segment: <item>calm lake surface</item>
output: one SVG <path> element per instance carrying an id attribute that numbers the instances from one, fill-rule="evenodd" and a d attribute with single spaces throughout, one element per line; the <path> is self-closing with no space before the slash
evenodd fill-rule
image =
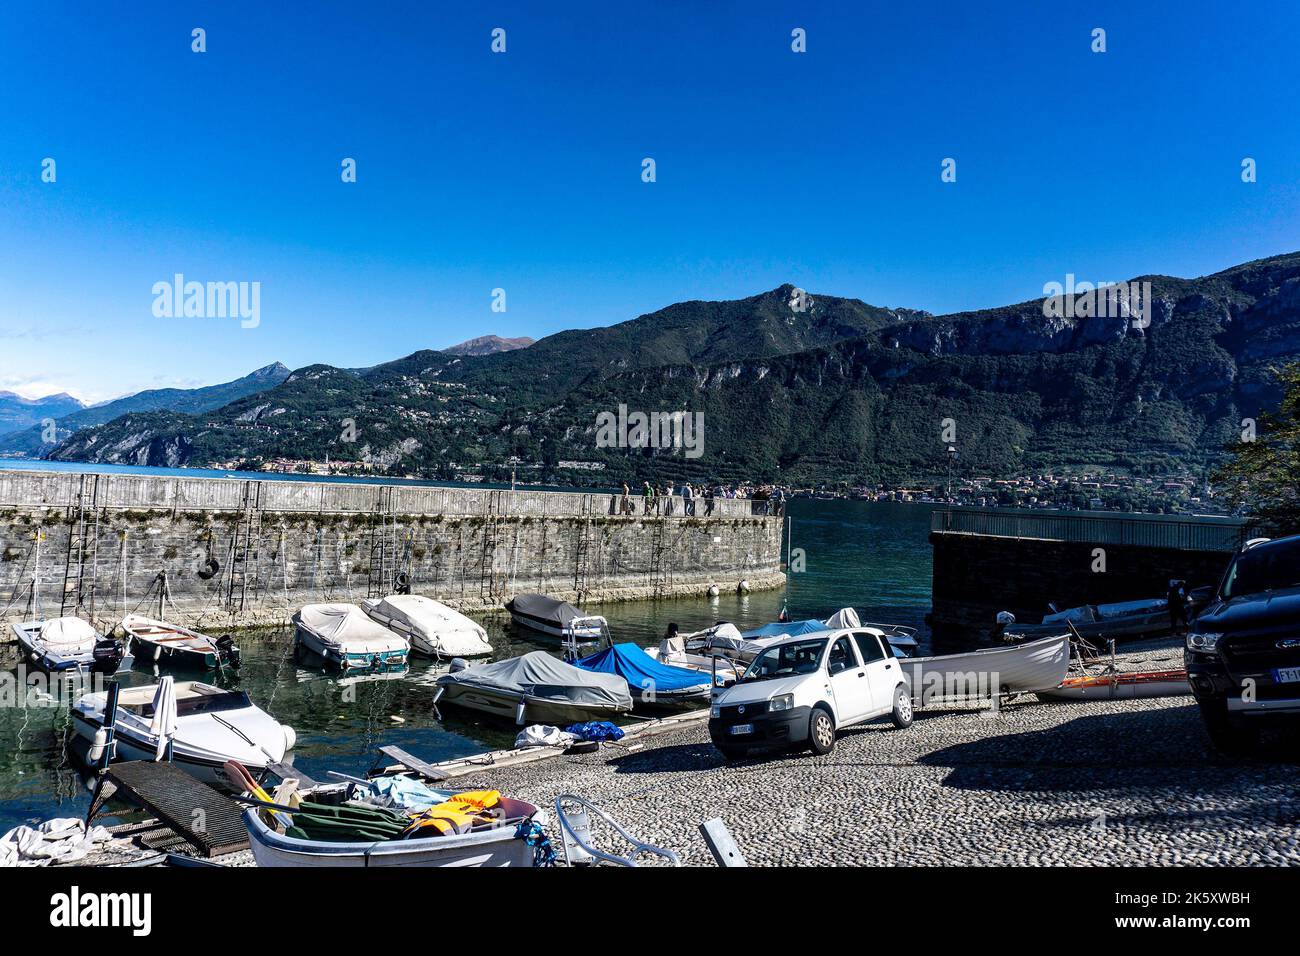
<path id="1" fill-rule="evenodd" d="M 727 619 L 743 629 L 775 620 L 787 599 L 792 618 L 826 617 L 843 606 L 854 606 L 863 618 L 918 627 L 923 650 L 931 646 L 923 618 L 930 606 L 931 570 L 928 506 L 913 504 L 796 500 L 791 504 L 792 548 L 803 549 L 806 570 L 789 576 L 789 589 L 741 596 L 621 603 L 591 609 L 607 617 L 615 639 L 655 645 L 671 621 L 687 632 Z M 373 766 L 375 747 L 393 743 L 427 760 L 436 761 L 512 745 L 516 728 L 454 707 L 433 708 L 434 681 L 442 669 L 432 662 L 416 657 L 409 671 L 399 677 L 343 680 L 295 665 L 291 655 L 291 631 L 257 630 L 238 634 L 244 665 L 237 677 L 216 681 L 246 690 L 255 703 L 298 732 L 293 762 L 318 779 L 327 769 L 359 774 Z M 0 706 L 0 833 L 17 824 L 85 814 L 90 799 L 70 746 L 74 736 L 65 706 Z M 513 629 L 507 615 L 476 616 L 487 628 L 498 660 L 540 648 L 558 651 L 555 645 L 531 642 Z M 0 662 L 12 687 L 15 662 L 10 649 Z M 154 683 L 153 672 L 132 672 L 129 683 Z"/>

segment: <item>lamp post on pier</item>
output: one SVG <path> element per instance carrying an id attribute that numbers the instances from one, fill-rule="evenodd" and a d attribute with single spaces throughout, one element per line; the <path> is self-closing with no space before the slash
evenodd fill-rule
<path id="1" fill-rule="evenodd" d="M 947 446 L 946 452 L 948 463 L 947 497 L 951 500 L 953 491 L 953 468 L 955 463 L 959 456 L 958 451 L 955 446 L 951 444 Z"/>

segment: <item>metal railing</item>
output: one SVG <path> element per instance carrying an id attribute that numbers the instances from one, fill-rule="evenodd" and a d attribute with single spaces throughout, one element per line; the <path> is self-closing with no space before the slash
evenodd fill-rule
<path id="1" fill-rule="evenodd" d="M 938 533 L 964 533 L 1013 538 L 1027 538 L 1107 545 L 1124 545 L 1232 553 L 1238 551 L 1248 536 L 1245 521 L 1239 518 L 1211 516 L 1164 516 L 1099 513 L 951 507 L 932 511 L 931 530 Z"/>

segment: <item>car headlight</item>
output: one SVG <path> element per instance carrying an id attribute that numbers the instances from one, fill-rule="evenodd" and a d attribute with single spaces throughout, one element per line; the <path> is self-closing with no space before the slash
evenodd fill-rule
<path id="1" fill-rule="evenodd" d="M 710 708 L 710 718 L 720 718 L 721 714 L 721 704 L 713 703 Z"/>
<path id="2" fill-rule="evenodd" d="M 794 700 L 793 693 L 772 697 L 769 702 L 769 710 L 772 712 L 777 712 L 789 710 L 794 707 Z"/>
<path id="3" fill-rule="evenodd" d="M 1224 635 L 1219 632 L 1189 632 L 1186 637 L 1186 647 L 1191 650 L 1203 652 L 1215 652 L 1218 642 Z"/>

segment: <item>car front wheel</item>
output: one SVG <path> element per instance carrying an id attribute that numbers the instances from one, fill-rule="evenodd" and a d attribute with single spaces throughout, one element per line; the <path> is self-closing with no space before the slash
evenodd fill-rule
<path id="1" fill-rule="evenodd" d="M 910 693 L 905 685 L 901 685 L 896 689 L 891 718 L 894 726 L 899 729 L 907 728 L 912 724 L 914 715 L 912 702 Z"/>
<path id="2" fill-rule="evenodd" d="M 809 740 L 812 751 L 820 756 L 829 753 L 835 747 L 835 730 L 834 723 L 830 715 L 824 710 L 816 707 L 810 716 L 809 733 Z"/>

